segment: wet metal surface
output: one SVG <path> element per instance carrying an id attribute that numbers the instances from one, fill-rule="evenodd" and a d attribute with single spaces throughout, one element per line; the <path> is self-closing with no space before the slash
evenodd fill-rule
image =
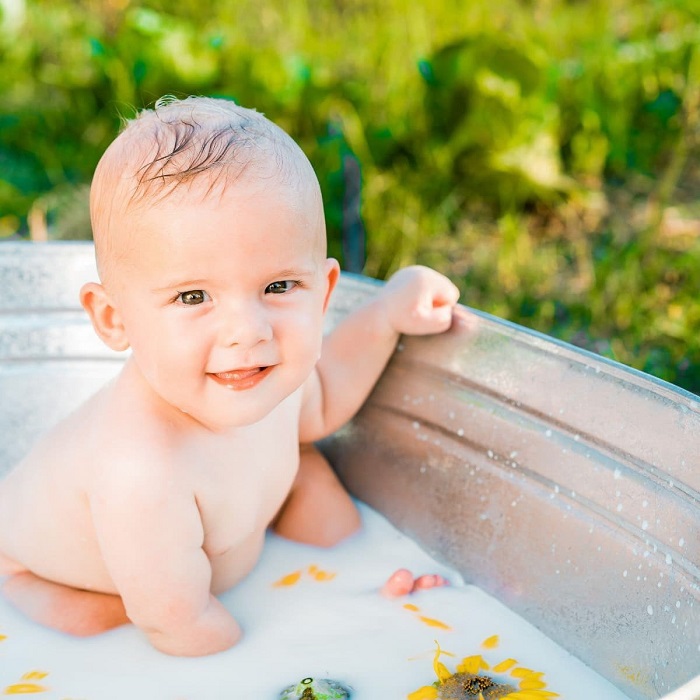
<path id="1" fill-rule="evenodd" d="M 634 698 L 657 698 L 687 683 L 691 684 L 667 697 L 676 700 L 700 699 L 700 649 L 700 407 L 697 397 L 603 359 L 488 316 L 465 312 L 448 333 L 436 337 L 403 339 L 384 376 L 358 417 L 323 445 L 345 482 L 356 495 L 375 507 L 438 558 L 457 568 L 465 578 L 497 597 Z M 91 245 L 80 243 L 43 244 L 1 243 L 0 274 L 5 290 L 0 306 L 0 475 L 25 453 L 36 438 L 119 370 L 123 357 L 111 352 L 96 338 L 77 300 L 81 283 L 96 278 Z M 344 275 L 330 311 L 329 325 L 376 291 L 376 284 L 363 278 Z"/>
<path id="2" fill-rule="evenodd" d="M 492 593 L 634 698 L 658 698 L 698 675 L 700 666 L 700 404 L 695 396 L 601 358 L 485 315 L 464 315 L 445 336 L 404 339 L 376 389 L 357 418 L 325 447 L 349 488 L 437 556 L 458 569 L 466 579 Z M 700 698 L 699 678 L 683 699 Z"/>

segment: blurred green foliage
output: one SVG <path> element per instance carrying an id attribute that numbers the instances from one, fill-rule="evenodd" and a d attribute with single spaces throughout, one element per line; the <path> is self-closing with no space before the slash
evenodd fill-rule
<path id="1" fill-rule="evenodd" d="M 340 257 L 348 156 L 361 165 L 362 217 L 367 233 L 366 274 L 383 277 L 402 265 L 418 261 L 438 267 L 460 285 L 465 303 L 583 346 L 700 393 L 700 28 L 697 4 L 689 0 L 476 0 L 226 0 L 206 5 L 194 0 L 0 0 L 0 236 L 89 237 L 84 195 L 97 159 L 119 129 L 119 120 L 167 93 L 223 95 L 264 112 L 294 136 L 317 168 L 326 200 L 331 254 Z"/>

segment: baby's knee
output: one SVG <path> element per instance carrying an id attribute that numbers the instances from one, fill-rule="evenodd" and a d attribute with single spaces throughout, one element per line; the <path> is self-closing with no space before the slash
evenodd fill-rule
<path id="1" fill-rule="evenodd" d="M 299 445 L 300 457 L 301 461 L 319 461 L 327 463 L 325 456 L 320 451 L 313 443 L 303 443 Z"/>
<path id="2" fill-rule="evenodd" d="M 12 576 L 26 571 L 27 568 L 0 552 L 0 577 Z"/>
<path id="3" fill-rule="evenodd" d="M 313 444 L 309 445 L 302 444 L 300 447 L 300 462 L 299 471 L 297 477 L 297 483 L 310 480 L 317 481 L 324 478 L 334 480 L 338 479 L 331 465 L 324 455 Z"/>
<path id="4" fill-rule="evenodd" d="M 43 579 L 26 570 L 9 577 L 2 585 L 2 593 L 9 602 L 29 618 L 45 626 L 76 636 L 92 636 L 129 622 L 120 597 L 114 595 L 76 589 Z"/>

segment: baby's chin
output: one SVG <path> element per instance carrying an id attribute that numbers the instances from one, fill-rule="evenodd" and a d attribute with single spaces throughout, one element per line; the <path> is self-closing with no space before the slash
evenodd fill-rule
<path id="1" fill-rule="evenodd" d="M 183 416 L 199 426 L 211 432 L 218 433 L 223 433 L 247 428 L 253 426 L 261 421 L 271 413 L 272 410 L 246 411 L 244 415 L 239 415 L 235 412 L 226 412 L 222 411 L 210 412 L 199 412 L 195 411 L 189 412 L 184 409 L 178 409 Z"/>
<path id="2" fill-rule="evenodd" d="M 180 409 L 181 414 L 191 419 L 210 431 L 219 433 L 252 427 L 267 418 L 291 396 L 301 388 L 297 387 L 282 395 L 277 396 L 274 401 L 248 401 L 242 402 L 237 406 L 225 406 L 208 410 L 193 410 L 189 412 L 185 409 Z"/>

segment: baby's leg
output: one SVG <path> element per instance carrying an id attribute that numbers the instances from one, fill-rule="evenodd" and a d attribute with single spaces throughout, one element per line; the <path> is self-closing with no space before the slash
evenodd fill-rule
<path id="1" fill-rule="evenodd" d="M 76 589 L 43 579 L 27 571 L 12 575 L 2 586 L 2 593 L 8 600 L 29 618 L 45 626 L 76 636 L 91 636 L 129 622 L 120 596 Z"/>
<path id="2" fill-rule="evenodd" d="M 3 577 L 15 574 L 26 570 L 26 569 L 16 562 L 0 552 L 0 577 Z"/>
<path id="3" fill-rule="evenodd" d="M 273 528 L 276 533 L 284 537 L 307 544 L 326 547 L 334 545 L 359 530 L 361 523 L 359 514 L 352 500 L 325 458 L 313 445 L 302 445 L 299 471 L 288 497 L 273 523 Z"/>

